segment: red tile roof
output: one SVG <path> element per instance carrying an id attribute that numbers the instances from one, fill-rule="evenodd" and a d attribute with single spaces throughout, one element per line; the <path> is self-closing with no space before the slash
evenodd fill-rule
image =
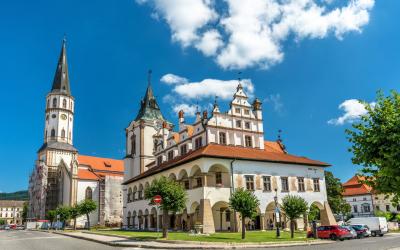
<path id="1" fill-rule="evenodd" d="M 209 144 L 203 147 L 193 151 L 191 151 L 187 154 L 183 156 L 179 156 L 158 166 L 151 168 L 147 171 L 125 182 L 127 184 L 134 181 L 168 169 L 180 164 L 181 164 L 203 157 L 223 158 L 268 162 L 272 162 L 288 164 L 307 165 L 326 167 L 330 166 L 329 164 L 322 162 L 313 160 L 303 157 L 287 154 L 278 142 L 270 142 L 266 141 L 264 150 L 252 148 L 214 144 Z"/>
<path id="2" fill-rule="evenodd" d="M 82 155 L 78 155 L 78 165 L 84 165 L 89 167 L 88 169 L 84 168 L 78 168 L 78 178 L 80 179 L 93 180 L 97 180 L 101 177 L 108 176 L 123 176 L 124 172 L 124 164 L 122 160 L 111 159 L 109 158 L 104 158 Z"/>
<path id="3" fill-rule="evenodd" d="M 87 169 L 79 168 L 78 171 L 78 178 L 84 180 L 98 180 L 99 178 L 98 176 L 91 171 Z"/>
<path id="4" fill-rule="evenodd" d="M 372 191 L 372 187 L 371 187 L 366 184 L 360 183 L 361 181 L 365 180 L 365 178 L 361 176 L 356 175 L 343 184 L 342 185 L 344 190 L 343 195 L 344 196 L 349 196 L 360 195 L 371 194 L 373 190 Z"/>

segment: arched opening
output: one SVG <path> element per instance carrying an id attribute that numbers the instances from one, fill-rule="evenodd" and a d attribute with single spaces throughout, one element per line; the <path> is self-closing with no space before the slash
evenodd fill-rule
<path id="1" fill-rule="evenodd" d="M 246 224 L 246 230 L 252 231 L 253 230 L 261 230 L 262 228 L 262 224 L 261 226 L 262 221 L 261 216 L 261 212 L 259 208 L 257 208 L 256 215 L 252 218 L 246 218 L 245 222 Z"/>
<path id="2" fill-rule="evenodd" d="M 61 134 L 61 138 L 64 139 L 65 139 L 66 134 L 64 133 L 66 133 L 64 128 L 63 130 L 62 128 Z"/>
<path id="3" fill-rule="evenodd" d="M 144 229 L 147 230 L 148 230 L 149 226 L 149 212 L 147 208 L 144 213 Z"/>
<path id="4" fill-rule="evenodd" d="M 137 186 L 134 186 L 132 193 L 132 201 L 135 201 L 137 199 L 136 196 L 137 190 Z"/>
<path id="5" fill-rule="evenodd" d="M 138 228 L 139 230 L 143 229 L 143 214 L 142 210 L 139 210 L 138 215 Z"/>
<path id="6" fill-rule="evenodd" d="M 63 107 L 63 108 L 67 108 L 67 100 L 65 99 L 63 99 L 63 105 L 62 103 Z"/>
<path id="7" fill-rule="evenodd" d="M 132 189 L 133 188 L 129 187 L 127 197 L 127 203 L 130 203 L 132 200 Z"/>
<path id="8" fill-rule="evenodd" d="M 193 228 L 196 223 L 200 223 L 201 225 L 200 209 L 200 204 L 197 202 L 193 202 L 191 206 L 189 211 L 188 218 L 188 227 L 189 229 L 193 229 Z"/>
<path id="9" fill-rule="evenodd" d="M 154 206 L 151 210 L 150 217 L 150 228 L 154 228 L 153 229 L 157 228 L 157 211 L 155 207 Z"/>
<path id="10" fill-rule="evenodd" d="M 131 137 L 131 155 L 135 155 L 136 153 L 136 136 L 133 134 Z"/>
<path id="11" fill-rule="evenodd" d="M 85 193 L 85 199 L 88 200 L 92 200 L 92 191 L 91 187 L 87 187 Z"/>
<path id="12" fill-rule="evenodd" d="M 205 175 L 202 173 L 200 168 L 196 165 L 197 166 L 192 167 L 190 174 L 190 179 L 191 177 L 192 183 L 191 188 L 194 188 L 192 189 L 203 187 L 205 183 Z"/>
<path id="13" fill-rule="evenodd" d="M 53 98 L 53 105 L 52 103 L 53 108 L 56 108 L 57 106 L 57 98 Z"/>
<path id="14" fill-rule="evenodd" d="M 131 212 L 129 211 L 127 215 L 127 227 L 130 228 L 131 226 Z"/>
<path id="15" fill-rule="evenodd" d="M 132 216 L 132 226 L 133 228 L 137 228 L 136 215 L 137 217 L 136 211 L 133 211 Z"/>
<path id="16" fill-rule="evenodd" d="M 186 190 L 189 190 L 190 188 L 190 183 L 187 171 L 183 169 L 179 172 L 178 177 L 178 179 L 179 181 Z"/>
<path id="17" fill-rule="evenodd" d="M 279 220 L 280 222 L 280 219 L 277 220 L 275 211 L 276 207 L 275 202 L 271 202 L 267 205 L 265 213 L 265 229 L 268 230 L 274 230 L 276 227 Z"/>
<path id="18" fill-rule="evenodd" d="M 230 231 L 234 224 L 233 223 L 233 213 L 231 213 L 231 211 L 227 202 L 219 201 L 213 205 L 212 209 L 215 231 Z"/>
<path id="19" fill-rule="evenodd" d="M 176 175 L 174 173 L 170 173 L 168 177 L 169 179 L 174 180 L 176 181 L 177 179 Z"/>
<path id="20" fill-rule="evenodd" d="M 51 132 L 51 137 L 53 140 L 56 136 L 55 129 L 52 129 Z"/>
<path id="21" fill-rule="evenodd" d="M 212 165 L 208 171 L 207 180 L 207 186 L 219 187 L 223 187 L 230 188 L 231 184 L 231 176 L 229 171 L 228 168 L 222 165 Z"/>
<path id="22" fill-rule="evenodd" d="M 139 185 L 138 194 L 138 200 L 142 200 L 143 198 L 143 185 L 141 184 Z"/>

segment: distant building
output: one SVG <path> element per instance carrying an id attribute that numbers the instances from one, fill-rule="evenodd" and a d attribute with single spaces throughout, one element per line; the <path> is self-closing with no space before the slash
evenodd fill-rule
<path id="1" fill-rule="evenodd" d="M 122 160 L 118 160 L 89 156 L 79 155 L 77 150 L 73 145 L 73 133 L 75 98 L 71 95 L 65 41 L 63 43 L 51 90 L 46 97 L 44 141 L 37 153 L 38 157 L 29 180 L 29 202 L 28 219 L 45 219 L 47 211 L 55 209 L 60 205 L 66 205 L 71 206 L 85 199 L 94 199 L 98 205 L 97 211 L 92 214 L 91 224 L 117 224 L 121 222 L 122 216 L 122 185 L 124 169 Z M 79 227 L 85 225 L 86 217 L 80 217 L 77 222 Z"/>
<path id="2" fill-rule="evenodd" d="M 22 224 L 22 219 L 23 205 L 25 201 L 7 200 L 0 200 L 0 220 L 2 219 L 6 221 L 6 224 L 18 224 L 18 225 Z"/>
<path id="3" fill-rule="evenodd" d="M 373 216 L 375 213 L 375 211 L 380 211 L 398 213 L 400 212 L 400 206 L 393 206 L 392 201 L 393 195 L 380 194 L 373 190 L 374 189 L 366 184 L 361 183 L 364 179 L 363 177 L 356 175 L 350 179 L 346 182 L 342 184 L 344 189 L 343 196 L 346 201 L 351 207 L 351 212 L 354 217 L 369 216 Z"/>
<path id="4" fill-rule="evenodd" d="M 161 212 L 156 206 L 149 205 L 149 201 L 144 200 L 144 191 L 154 179 L 163 176 L 176 180 L 187 190 L 188 198 L 185 209 L 179 213 L 171 214 L 168 223 L 168 228 L 182 230 L 192 230 L 195 224 L 201 224 L 204 233 L 212 233 L 216 231 L 240 231 L 240 217 L 230 209 L 228 202 L 232 192 L 239 187 L 253 191 L 261 203 L 253 220 L 246 220 L 246 228 L 256 230 L 273 229 L 279 220 L 285 228 L 289 224 L 283 212 L 276 218 L 274 195 L 280 204 L 283 197 L 289 194 L 303 197 L 309 205 L 315 204 L 321 209 L 321 224 L 327 225 L 336 224 L 327 200 L 324 171 L 329 164 L 289 154 L 280 140 L 276 141 L 264 141 L 264 134 L 261 102 L 256 98 L 251 105 L 240 81 L 227 112 L 221 112 L 217 103 L 215 103 L 211 114 L 197 112 L 194 123 L 190 124 L 186 122 L 183 111 L 179 111 L 179 123 L 175 132 L 172 124 L 164 119 L 152 90 L 150 82 L 137 116 L 126 129 L 126 145 L 124 195 L 124 226 L 144 230 L 154 230 L 162 225 Z M 307 223 L 307 218 L 300 218 L 296 224 L 298 228 L 303 228 Z"/>

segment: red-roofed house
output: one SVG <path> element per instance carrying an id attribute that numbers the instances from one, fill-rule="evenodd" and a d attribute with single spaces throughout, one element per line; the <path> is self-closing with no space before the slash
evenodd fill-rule
<path id="1" fill-rule="evenodd" d="M 347 203 L 351 204 L 351 209 L 352 215 L 356 217 L 363 216 L 368 216 L 373 215 L 374 210 L 373 191 L 371 187 L 365 184 L 359 182 L 363 180 L 362 176 L 355 175 L 346 182 L 342 184 L 344 191 L 343 196 Z"/>
<path id="2" fill-rule="evenodd" d="M 197 111 L 193 125 L 185 122 L 184 110 L 179 112 L 179 125 L 174 132 L 172 124 L 164 119 L 150 85 L 148 87 L 137 116 L 126 129 L 127 148 L 126 149 L 124 186 L 124 227 L 153 230 L 161 226 L 161 211 L 155 206 L 151 206 L 148 201 L 143 199 L 143 191 L 156 178 L 163 176 L 176 180 L 184 186 L 188 194 L 188 198 L 185 210 L 170 216 L 168 227 L 183 230 L 191 230 L 196 222 L 202 224 L 204 233 L 212 233 L 216 231 L 236 231 L 240 229 L 240 221 L 235 217 L 228 204 L 231 193 L 238 188 L 244 188 L 253 191 L 260 201 L 257 215 L 254 219 L 245 221 L 248 229 L 273 229 L 279 221 L 283 227 L 289 226 L 283 213 L 276 217 L 274 195 L 280 203 L 282 198 L 290 194 L 302 196 L 310 205 L 316 204 L 321 209 L 321 223 L 325 225 L 337 224 L 328 205 L 325 183 L 324 169 L 330 165 L 323 162 L 287 153 L 281 140 L 275 141 L 264 141 L 264 135 L 261 102 L 256 98 L 251 105 L 240 82 L 227 112 L 221 112 L 215 102 L 211 117 L 206 110 L 201 114 Z M 307 226 L 307 218 L 297 220 L 298 229 Z"/>

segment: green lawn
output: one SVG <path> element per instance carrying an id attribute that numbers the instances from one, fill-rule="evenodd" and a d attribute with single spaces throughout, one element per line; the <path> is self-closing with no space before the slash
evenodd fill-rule
<path id="1" fill-rule="evenodd" d="M 305 232 L 296 232 L 293 239 L 290 238 L 290 232 L 285 232 L 281 231 L 281 237 L 276 239 L 275 235 L 275 231 L 267 231 L 263 232 L 259 231 L 253 231 L 249 232 L 246 232 L 246 239 L 244 240 L 241 239 L 241 233 L 233 233 L 227 232 L 211 234 L 210 236 L 190 236 L 189 233 L 181 232 L 168 232 L 168 240 L 200 241 L 205 242 L 275 242 L 298 241 L 307 241 Z M 93 230 L 92 232 L 94 233 L 110 235 L 115 235 L 129 237 L 133 239 L 142 240 L 154 240 L 161 239 L 162 233 L 150 232 L 135 232 L 115 230 Z"/>

